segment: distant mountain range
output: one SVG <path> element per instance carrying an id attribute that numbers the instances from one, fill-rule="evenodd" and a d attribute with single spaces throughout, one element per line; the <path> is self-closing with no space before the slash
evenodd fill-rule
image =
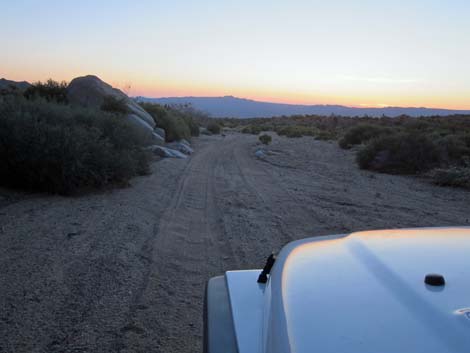
<path id="1" fill-rule="evenodd" d="M 299 115 L 327 115 L 350 116 L 367 116 L 379 117 L 384 115 L 390 117 L 396 117 L 402 115 L 406 115 L 415 117 L 420 116 L 433 116 L 437 115 L 444 116 L 458 114 L 470 114 L 470 110 L 454 110 L 429 108 L 401 107 L 367 108 L 359 108 L 336 105 L 304 105 L 263 102 L 230 96 L 222 97 L 176 97 L 158 98 L 136 97 L 138 101 L 162 104 L 191 104 L 194 108 L 205 112 L 209 114 L 213 117 L 228 117 L 241 118 L 264 117 L 282 116 Z"/>

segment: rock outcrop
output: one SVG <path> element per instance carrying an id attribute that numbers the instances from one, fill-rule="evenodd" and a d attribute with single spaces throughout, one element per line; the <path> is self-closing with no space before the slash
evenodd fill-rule
<path id="1" fill-rule="evenodd" d="M 128 121 L 147 136 L 151 144 L 163 144 L 165 139 L 164 133 L 159 129 L 155 129 L 155 122 L 152 116 L 120 90 L 115 88 L 93 75 L 89 75 L 76 78 L 71 81 L 67 88 L 67 97 L 70 103 L 87 107 L 100 108 L 107 98 L 111 97 L 124 103 L 128 111 L 127 117 Z"/>
<path id="2" fill-rule="evenodd" d="M 25 81 L 18 82 L 1 78 L 0 81 L 0 92 L 5 93 L 13 93 L 18 92 L 22 93 L 28 88 L 32 85 Z"/>

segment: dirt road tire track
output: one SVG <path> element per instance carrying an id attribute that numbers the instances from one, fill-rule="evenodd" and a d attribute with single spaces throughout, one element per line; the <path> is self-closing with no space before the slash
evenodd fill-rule
<path id="1" fill-rule="evenodd" d="M 258 148 L 256 136 L 236 134 L 200 138 L 195 142 L 196 152 L 189 160 L 166 160 L 156 163 L 153 175 L 135 179 L 131 188 L 73 198 L 18 194 L 0 190 L 0 352 L 200 352 L 202 347 L 202 307 L 204 287 L 208 278 L 230 269 L 260 268 L 271 250 L 277 251 L 288 241 L 308 236 L 377 228 L 425 226 L 468 225 L 470 193 L 461 190 L 436 187 L 417 179 L 368 173 L 357 169 L 351 152 L 341 151 L 335 144 L 317 141 L 311 138 L 288 139 L 275 136 L 264 159 L 255 158 L 254 151 Z"/>

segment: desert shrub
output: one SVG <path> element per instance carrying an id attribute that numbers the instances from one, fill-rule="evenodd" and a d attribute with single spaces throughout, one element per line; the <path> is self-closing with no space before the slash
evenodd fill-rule
<path id="1" fill-rule="evenodd" d="M 126 184 L 132 176 L 148 173 L 149 155 L 142 149 L 143 138 L 136 129 L 119 116 L 100 111 L 88 110 L 39 99 L 32 101 L 19 99 L 3 101 L 0 105 L 0 157 L 2 164 L 0 171 L 0 185 L 24 189 L 64 194 L 71 194 L 83 189 L 103 187 L 112 184 Z"/>
<path id="2" fill-rule="evenodd" d="M 102 104 L 100 108 L 104 111 L 113 113 L 124 114 L 129 113 L 129 109 L 126 103 L 126 102 L 125 98 L 119 98 L 112 96 L 106 96 L 104 99 Z"/>
<path id="3" fill-rule="evenodd" d="M 435 145 L 429 137 L 425 135 L 413 133 L 396 133 L 391 135 L 383 135 L 372 140 L 358 152 L 356 157 L 360 168 L 392 173 L 405 174 L 411 174 L 426 171 L 438 165 L 439 159 L 439 153 Z"/>
<path id="4" fill-rule="evenodd" d="M 251 134 L 253 133 L 251 127 L 252 126 L 248 126 L 244 127 L 241 131 L 242 133 L 247 134 Z"/>
<path id="5" fill-rule="evenodd" d="M 186 120 L 186 122 L 188 126 L 190 131 L 190 135 L 196 137 L 200 135 L 200 130 L 199 126 L 194 120 L 190 118 L 191 119 Z"/>
<path id="6" fill-rule="evenodd" d="M 158 104 L 142 102 L 139 102 L 139 105 L 151 115 L 154 120 L 156 124 L 158 124 L 158 120 L 164 116 L 168 113 L 168 109 L 165 108 L 165 106 Z"/>
<path id="7" fill-rule="evenodd" d="M 190 136 L 199 136 L 200 131 L 199 124 L 195 121 L 198 119 L 203 119 L 209 116 L 205 113 L 195 109 L 189 104 L 185 104 L 181 105 L 175 105 L 169 106 L 165 109 L 169 110 L 182 119 L 189 128 Z"/>
<path id="8" fill-rule="evenodd" d="M 269 131 L 270 129 L 271 128 L 263 125 L 248 125 L 242 129 L 242 133 L 248 134 L 252 134 L 257 135 L 262 132 L 265 131 Z"/>
<path id="9" fill-rule="evenodd" d="M 270 135 L 264 134 L 260 136 L 259 137 L 260 142 L 266 145 L 267 145 L 272 142 L 272 137 Z"/>
<path id="10" fill-rule="evenodd" d="M 59 82 L 50 79 L 43 83 L 39 81 L 33 84 L 24 91 L 24 97 L 29 100 L 40 98 L 44 99 L 49 102 L 66 103 L 68 102 L 67 95 L 67 84 L 65 81 Z"/>
<path id="11" fill-rule="evenodd" d="M 316 140 L 321 140 L 325 141 L 332 140 L 336 140 L 337 136 L 335 132 L 326 130 L 319 130 L 315 137 Z"/>
<path id="12" fill-rule="evenodd" d="M 452 134 L 441 137 L 433 139 L 439 151 L 439 155 L 441 164 L 446 165 L 451 165 L 461 163 L 466 157 L 470 156 L 470 146 L 467 145 L 466 136 Z"/>
<path id="13" fill-rule="evenodd" d="M 393 131 L 390 128 L 386 127 L 368 124 L 359 124 L 361 125 L 354 126 L 347 131 L 344 136 L 340 139 L 338 143 L 341 148 L 346 149 L 350 148 L 354 145 L 358 145 L 367 142 L 372 139 L 380 137 L 380 136 L 389 134 Z"/>
<path id="14" fill-rule="evenodd" d="M 21 88 L 13 84 L 8 85 L 3 87 L 0 87 L 0 98 L 3 96 L 17 96 L 22 95 L 24 94 L 24 90 Z"/>
<path id="15" fill-rule="evenodd" d="M 318 129 L 317 129 L 313 127 L 296 125 L 291 125 L 293 126 L 288 126 L 277 129 L 276 130 L 276 131 L 280 136 L 284 136 L 292 138 L 298 138 L 304 136 L 316 136 L 318 133 Z"/>
<path id="16" fill-rule="evenodd" d="M 163 106 L 158 104 L 148 103 L 140 103 L 141 106 L 153 117 L 157 127 L 164 129 L 166 134 L 166 141 L 168 142 L 177 141 L 183 139 L 190 140 L 192 136 L 199 136 L 199 126 L 194 119 L 197 114 L 203 114 L 187 106 Z"/>
<path id="17" fill-rule="evenodd" d="M 444 186 L 461 187 L 470 189 L 470 163 L 464 166 L 454 166 L 447 168 L 437 168 L 431 171 L 429 175 L 434 183 L 438 185 Z"/>
<path id="18" fill-rule="evenodd" d="M 208 124 L 207 129 L 209 131 L 213 134 L 219 134 L 221 130 L 221 129 L 220 125 L 214 122 Z"/>
<path id="19" fill-rule="evenodd" d="M 171 112 L 167 112 L 167 113 L 158 119 L 157 126 L 164 129 L 166 134 L 166 142 L 178 141 L 182 139 L 190 140 L 191 136 L 191 131 L 189 127 L 185 121 L 179 116 Z"/>

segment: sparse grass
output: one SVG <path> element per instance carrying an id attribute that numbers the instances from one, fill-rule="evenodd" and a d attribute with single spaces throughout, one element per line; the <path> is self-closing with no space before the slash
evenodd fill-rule
<path id="1" fill-rule="evenodd" d="M 0 100 L 0 159 L 2 163 L 0 170 L 0 184 L 4 186 L 37 191 L 44 191 L 62 194 L 72 194 L 84 189 L 97 188 L 115 184 L 126 184 L 134 176 L 148 173 L 149 155 L 142 149 L 144 140 L 136 130 L 118 115 L 100 111 L 88 110 L 57 103 L 52 100 L 37 99 L 30 101 L 17 97 Z"/>

